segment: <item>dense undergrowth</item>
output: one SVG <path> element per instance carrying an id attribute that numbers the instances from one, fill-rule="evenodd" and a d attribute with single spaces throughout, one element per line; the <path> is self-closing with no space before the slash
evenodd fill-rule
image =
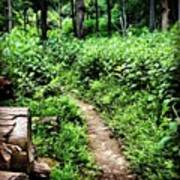
<path id="1" fill-rule="evenodd" d="M 49 34 L 49 39 L 44 45 L 40 44 L 35 32 L 32 28 L 22 36 L 23 32 L 18 29 L 14 29 L 11 34 L 4 37 L 1 46 L 4 62 L 6 66 L 3 73 L 8 75 L 13 80 L 17 95 L 21 100 L 16 100 L 19 105 L 22 104 L 30 106 L 34 115 L 56 115 L 60 113 L 60 117 L 65 119 L 65 121 L 60 121 L 60 133 L 54 135 L 48 139 L 49 142 L 39 149 L 39 153 L 55 155 L 60 161 L 63 156 L 64 167 L 62 171 L 55 171 L 54 174 L 59 177 L 63 176 L 64 171 L 68 171 L 67 176 L 81 171 L 72 168 L 79 164 L 76 160 L 80 160 L 89 167 L 86 152 L 85 129 L 82 127 L 80 118 L 72 108 L 69 108 L 68 102 L 64 107 L 64 100 L 59 99 L 61 93 L 70 91 L 95 104 L 106 120 L 108 124 L 117 136 L 122 138 L 124 145 L 124 152 L 127 158 L 130 162 L 134 171 L 139 175 L 140 179 L 151 180 L 164 180 L 179 179 L 179 167 L 178 163 L 179 157 L 179 137 L 178 110 L 179 97 L 177 91 L 178 67 L 177 63 L 179 55 L 174 50 L 175 30 L 168 32 L 158 32 L 150 33 L 144 30 L 140 33 L 130 31 L 126 37 L 115 35 L 110 38 L 104 37 L 90 37 L 85 40 L 77 40 L 73 38 L 65 36 L 58 31 L 51 31 Z M 41 143 L 41 135 L 46 138 L 47 132 L 39 124 L 35 130 L 35 143 Z M 75 151 L 65 154 L 60 149 L 70 149 L 77 146 L 78 156 Z M 46 148 L 48 143 L 53 144 L 51 149 Z M 70 156 L 74 161 L 66 161 Z M 62 143 L 52 143 L 56 140 Z M 27 104 L 27 97 L 31 99 Z M 77 155 L 75 159 L 73 152 Z"/>
<path id="2" fill-rule="evenodd" d="M 47 158 L 46 160 L 53 168 L 51 174 L 51 180 L 57 180 L 61 179 L 64 180 L 75 179 L 79 180 L 83 179 L 94 179 L 97 169 L 94 163 L 94 160 L 89 150 L 88 146 L 85 121 L 81 117 L 79 110 L 73 101 L 62 93 L 61 87 L 56 82 L 54 78 L 59 75 L 59 66 L 56 67 L 57 63 L 55 56 L 52 52 L 56 53 L 53 48 L 48 50 L 51 52 L 44 53 L 48 48 L 44 50 L 45 46 L 41 45 L 35 31 L 33 30 L 29 33 L 25 34 L 16 28 L 12 33 L 6 36 L 5 41 L 1 45 L 1 51 L 3 54 L 1 64 L 1 74 L 9 77 L 13 82 L 16 99 L 3 102 L 0 103 L 3 105 L 24 106 L 29 107 L 33 122 L 32 126 L 33 132 L 33 142 L 36 146 L 37 154 L 40 157 Z M 55 81 L 54 85 L 44 86 L 51 82 Z M 48 118 L 50 120 L 44 122 L 44 118 Z M 54 117 L 57 117 L 57 121 L 53 121 Z"/>
<path id="3" fill-rule="evenodd" d="M 86 125 L 85 127 L 84 120 L 80 117 L 80 113 L 73 101 L 72 101 L 66 96 L 59 94 L 59 97 L 50 97 L 42 99 L 38 99 L 34 100 L 27 98 L 19 99 L 15 105 L 21 106 L 25 106 L 30 107 L 31 113 L 33 121 L 33 141 L 36 146 L 37 152 L 39 157 L 45 157 L 49 158 L 50 164 L 53 168 L 51 175 L 51 180 L 56 180 L 63 179 L 61 180 L 72 179 L 92 179 L 95 175 L 96 170 L 93 159 L 88 149 L 87 144 Z M 53 120 L 54 115 L 57 117 L 57 121 Z M 45 120 L 44 118 L 48 119 L 50 120 Z"/>

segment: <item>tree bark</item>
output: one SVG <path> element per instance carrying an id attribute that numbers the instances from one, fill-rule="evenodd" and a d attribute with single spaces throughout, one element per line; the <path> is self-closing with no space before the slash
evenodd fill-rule
<path id="1" fill-rule="evenodd" d="M 58 8 L 59 20 L 59 28 L 62 28 L 62 24 L 61 13 L 61 7 L 62 9 L 61 4 L 62 3 L 61 0 L 59 0 L 58 4 Z"/>
<path id="2" fill-rule="evenodd" d="M 35 152 L 34 148 L 32 144 L 31 136 L 31 120 L 29 116 L 28 109 L 26 108 L 18 108 L 0 107 L 0 169 L 5 171 L 9 171 L 18 172 L 20 171 L 28 174 L 36 179 L 42 178 L 45 179 L 49 179 L 50 167 L 46 163 L 39 160 L 35 160 Z M 8 180 L 12 177 L 16 180 L 28 180 L 24 174 L 20 173 L 15 174 L 7 172 L 4 173 L 0 171 L 0 180 Z"/>
<path id="3" fill-rule="evenodd" d="M 168 0 L 163 0 L 161 1 L 162 5 L 162 28 L 163 30 L 167 30 L 169 26 L 169 14 L 170 10 L 169 7 Z"/>
<path id="4" fill-rule="evenodd" d="M 111 24 L 112 26 L 111 21 L 111 5 L 110 0 L 107 0 L 107 10 L 108 18 L 108 22 L 107 27 L 109 36 L 111 36 L 112 27 Z"/>
<path id="5" fill-rule="evenodd" d="M 126 35 L 127 27 L 127 20 L 126 9 L 126 5 L 125 0 L 121 0 L 121 5 L 119 5 L 123 7 L 121 8 L 122 14 L 120 18 L 120 23 L 123 35 Z"/>
<path id="6" fill-rule="evenodd" d="M 95 0 L 95 4 L 96 14 L 96 32 L 100 31 L 99 30 L 99 13 L 98 0 Z"/>
<path id="7" fill-rule="evenodd" d="M 83 38 L 84 34 L 84 29 L 83 25 L 85 13 L 85 7 L 84 0 L 76 0 L 75 3 L 75 13 L 76 29 L 76 36 L 79 38 Z"/>
<path id="8" fill-rule="evenodd" d="M 150 8 L 149 21 L 149 26 L 151 31 L 153 31 L 155 28 L 155 23 L 156 25 L 155 20 L 155 0 L 150 0 Z"/>
<path id="9" fill-rule="evenodd" d="M 42 32 L 41 36 L 41 40 L 47 40 L 47 30 L 48 32 L 47 19 L 48 8 L 48 4 L 47 0 L 41 0 L 41 32 Z"/>
<path id="10" fill-rule="evenodd" d="M 38 160 L 34 162 L 32 174 L 33 179 L 37 179 L 41 178 L 50 180 L 49 179 L 49 175 L 51 170 L 49 166 L 45 163 L 40 161 L 41 160 Z"/>
<path id="11" fill-rule="evenodd" d="M 36 27 L 38 35 L 40 35 L 40 20 L 38 12 L 40 11 L 37 11 L 36 14 Z"/>
<path id="12" fill-rule="evenodd" d="M 8 12 L 8 31 L 10 32 L 12 28 L 12 4 L 11 0 L 7 0 Z"/>
<path id="13" fill-rule="evenodd" d="M 178 21 L 180 24 L 180 0 L 178 0 Z"/>
<path id="14" fill-rule="evenodd" d="M 29 173 L 31 171 L 33 164 L 34 160 L 32 152 L 31 137 L 31 122 L 29 117 L 27 108 L 11 108 L 1 107 L 0 110 L 0 169 L 2 170 L 6 170 L 21 171 Z"/>
<path id="15" fill-rule="evenodd" d="M 28 5 L 26 1 L 24 4 L 23 16 L 24 22 L 24 31 L 26 31 L 26 26 L 28 23 L 28 12 L 27 14 L 28 10 Z"/>
<path id="16" fill-rule="evenodd" d="M 72 19 L 73 31 L 76 36 L 76 28 L 75 15 L 75 5 L 74 0 L 71 0 L 71 13 Z"/>

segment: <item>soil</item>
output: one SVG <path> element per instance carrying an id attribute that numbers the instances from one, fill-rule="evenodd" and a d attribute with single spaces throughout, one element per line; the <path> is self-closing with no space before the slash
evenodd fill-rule
<path id="1" fill-rule="evenodd" d="M 112 133 L 109 129 L 103 122 L 103 120 L 93 106 L 79 100 L 76 100 L 77 105 L 79 106 L 82 112 L 84 118 L 86 119 L 88 128 L 88 137 L 90 149 L 91 149 L 93 154 L 94 154 L 97 165 L 100 167 L 102 174 L 96 179 L 101 180 L 133 180 L 137 179 L 135 175 L 130 171 L 129 166 L 129 165 L 122 152 L 122 146 L 117 139 L 114 138 Z"/>

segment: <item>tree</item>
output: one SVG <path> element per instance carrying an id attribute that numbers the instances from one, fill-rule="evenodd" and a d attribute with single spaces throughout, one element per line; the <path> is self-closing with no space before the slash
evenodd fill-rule
<path id="1" fill-rule="evenodd" d="M 150 30 L 154 30 L 155 28 L 155 23 L 156 25 L 155 20 L 155 0 L 150 0 L 150 9 L 149 20 L 149 24 Z"/>
<path id="2" fill-rule="evenodd" d="M 8 14 L 7 12 L 8 18 L 8 30 L 9 32 L 12 28 L 12 4 L 11 0 L 7 0 L 7 10 Z"/>
<path id="3" fill-rule="evenodd" d="M 180 0 L 178 0 L 178 20 L 180 23 Z"/>
<path id="4" fill-rule="evenodd" d="M 47 32 L 48 28 L 47 23 L 47 18 L 48 8 L 48 4 L 47 0 L 41 0 L 40 4 L 41 12 L 41 34 L 42 32 L 41 37 L 42 40 L 46 40 L 47 38 Z"/>
<path id="5" fill-rule="evenodd" d="M 162 8 L 162 29 L 164 30 L 168 29 L 169 25 L 169 14 L 170 10 L 169 7 L 168 0 L 161 0 Z"/>
<path id="6" fill-rule="evenodd" d="M 83 25 L 85 13 L 85 7 L 84 0 L 76 0 L 75 3 L 75 19 L 76 31 L 76 35 L 78 38 L 82 38 L 84 34 L 84 29 Z"/>
<path id="7" fill-rule="evenodd" d="M 71 11 L 72 21 L 74 34 L 76 35 L 76 27 L 75 14 L 75 5 L 74 0 L 71 0 Z"/>
<path id="8" fill-rule="evenodd" d="M 107 9 L 108 19 L 108 23 L 107 28 L 108 26 L 108 33 L 110 37 L 112 29 L 111 22 L 111 4 L 110 0 L 107 0 Z"/>
<path id="9" fill-rule="evenodd" d="M 122 14 L 121 12 L 120 23 L 123 35 L 126 35 L 127 27 L 127 20 L 126 11 L 126 7 L 125 0 L 121 0 L 121 1 L 120 5 L 121 9 Z"/>
<path id="10" fill-rule="evenodd" d="M 99 13 L 98 0 L 95 0 L 95 4 L 96 18 L 96 32 L 100 31 L 99 30 Z"/>

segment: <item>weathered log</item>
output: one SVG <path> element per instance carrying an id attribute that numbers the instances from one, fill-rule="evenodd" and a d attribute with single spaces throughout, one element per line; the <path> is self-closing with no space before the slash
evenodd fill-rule
<path id="1" fill-rule="evenodd" d="M 0 171 L 0 180 L 29 180 L 29 178 L 27 174 L 23 173 L 8 172 L 6 171 Z"/>
<path id="2" fill-rule="evenodd" d="M 51 170 L 48 164 L 40 160 L 38 160 L 34 162 L 33 171 L 32 169 L 32 174 L 33 178 L 38 179 L 49 179 L 50 171 Z"/>
<path id="3" fill-rule="evenodd" d="M 34 154 L 32 152 L 31 131 L 31 120 L 29 117 L 28 109 L 26 108 L 17 108 L 1 107 L 0 110 L 0 169 L 2 170 L 6 170 L 21 171 L 29 173 L 31 170 L 33 165 L 34 157 L 33 159 Z"/>
<path id="4" fill-rule="evenodd" d="M 39 159 L 35 161 L 35 149 L 32 143 L 31 136 L 31 120 L 29 116 L 27 108 L 18 108 L 0 107 L 0 170 L 18 172 L 20 171 L 29 174 L 32 179 L 49 179 L 50 169 L 48 164 Z M 0 180 L 6 180 L 8 177 L 17 180 L 27 180 L 26 176 L 23 174 L 2 172 L 2 176 L 0 173 Z M 59 119 L 56 117 L 49 117 L 45 118 L 43 123 L 53 122 L 54 125 L 58 126 L 57 120 Z"/>

